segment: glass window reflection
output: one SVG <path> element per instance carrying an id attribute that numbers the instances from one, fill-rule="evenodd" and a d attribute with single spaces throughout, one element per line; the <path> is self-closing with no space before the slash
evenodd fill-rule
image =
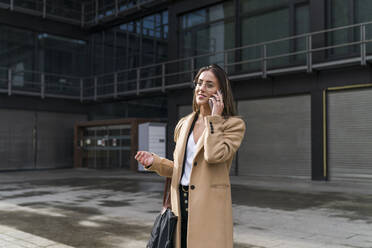
<path id="1" fill-rule="evenodd" d="M 207 19 L 207 14 L 206 9 L 202 9 L 183 16 L 182 21 L 182 26 L 184 29 L 193 27 L 194 26 L 204 23 L 206 23 Z"/>
<path id="2" fill-rule="evenodd" d="M 201 55 L 207 55 L 205 56 L 198 56 L 194 62 L 194 67 L 197 68 L 208 64 L 215 63 L 223 65 L 225 59 L 222 51 L 236 46 L 235 41 L 235 28 L 234 5 L 233 1 L 228 1 L 226 2 L 188 13 L 180 17 L 181 25 L 183 30 L 180 34 L 180 48 L 179 57 L 187 57 Z M 179 66 L 184 70 L 190 70 L 190 64 L 185 61 Z M 188 79 L 179 79 L 183 81 Z"/>

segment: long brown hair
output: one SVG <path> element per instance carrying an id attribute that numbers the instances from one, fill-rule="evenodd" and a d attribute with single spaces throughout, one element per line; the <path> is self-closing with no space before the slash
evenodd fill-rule
<path id="1" fill-rule="evenodd" d="M 231 87 L 230 82 L 226 73 L 221 67 L 215 64 L 211 64 L 211 65 L 200 68 L 194 79 L 194 85 L 198 80 L 202 72 L 207 71 L 208 71 L 212 72 L 217 79 L 219 83 L 220 88 L 222 92 L 224 107 L 222 114 L 222 116 L 226 119 L 230 116 L 236 116 L 236 109 Z M 196 98 L 195 89 L 194 87 L 193 105 L 192 103 L 193 111 L 198 112 L 200 111 L 199 107 L 196 102 Z"/>

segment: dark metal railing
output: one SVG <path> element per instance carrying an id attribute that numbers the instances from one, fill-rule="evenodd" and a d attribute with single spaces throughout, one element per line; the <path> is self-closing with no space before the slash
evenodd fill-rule
<path id="1" fill-rule="evenodd" d="M 82 27 L 89 27 L 104 22 L 112 17 L 116 17 L 128 11 L 135 9 L 141 9 L 142 6 L 151 2 L 155 2 L 155 0 L 134 0 L 130 1 L 126 0 L 115 0 L 108 4 L 104 1 L 98 0 L 94 0 L 86 2 L 76 1 L 71 1 L 70 6 L 62 6 L 57 4 L 61 1 L 43 0 L 25 0 L 21 1 L 9 0 L 0 0 L 0 8 L 8 9 L 11 11 L 19 12 L 42 17 L 45 19 L 52 19 L 67 23 L 78 25 Z M 162 2 L 158 0 L 157 2 Z"/>
<path id="2" fill-rule="evenodd" d="M 302 71 L 310 73 L 314 70 L 320 70 L 325 68 L 349 64 L 359 64 L 363 66 L 372 58 L 368 53 L 372 53 L 372 22 L 362 23 L 314 32 L 284 38 L 201 55 L 174 60 L 103 74 L 81 78 L 34 71 L 19 71 L 9 68 L 0 68 L 0 91 L 10 95 L 14 94 L 35 95 L 43 97 L 56 97 L 72 99 L 79 99 L 80 101 L 95 100 L 102 98 L 116 98 L 121 96 L 136 95 L 147 92 L 164 92 L 169 89 L 191 87 L 193 78 L 197 69 L 201 66 L 213 63 L 218 63 L 225 68 L 232 80 L 260 77 L 265 78 L 270 75 Z M 338 32 L 352 32 L 355 40 L 337 40 Z M 315 43 L 315 39 L 328 40 L 324 37 L 334 38 L 331 45 L 323 42 Z"/>

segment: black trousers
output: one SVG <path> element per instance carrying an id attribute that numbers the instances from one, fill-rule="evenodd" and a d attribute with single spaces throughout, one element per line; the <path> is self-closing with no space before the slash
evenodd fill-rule
<path id="1" fill-rule="evenodd" d="M 179 190 L 180 194 L 180 198 L 181 218 L 181 248 L 187 248 L 187 236 L 188 216 L 188 202 L 189 190 L 189 186 L 184 186 L 180 185 Z"/>

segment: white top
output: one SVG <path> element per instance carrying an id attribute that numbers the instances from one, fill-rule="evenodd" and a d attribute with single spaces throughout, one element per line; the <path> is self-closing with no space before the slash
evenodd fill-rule
<path id="1" fill-rule="evenodd" d="M 193 134 L 193 130 L 189 137 L 187 145 L 187 150 L 184 173 L 181 180 L 181 185 L 188 186 L 190 182 L 190 177 L 192 169 L 192 164 L 195 154 L 197 144 L 195 142 Z M 200 138 L 198 141 L 199 142 Z"/>

